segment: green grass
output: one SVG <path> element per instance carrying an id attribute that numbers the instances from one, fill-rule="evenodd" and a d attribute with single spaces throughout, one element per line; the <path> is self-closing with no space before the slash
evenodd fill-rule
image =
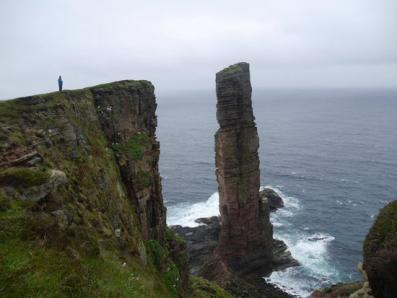
<path id="1" fill-rule="evenodd" d="M 168 226 L 166 229 L 165 237 L 166 235 L 166 240 L 169 242 L 174 241 L 179 245 L 185 245 L 185 240 L 171 229 Z"/>
<path id="2" fill-rule="evenodd" d="M 387 297 L 387 296 L 397 292 L 397 279 L 396 275 L 397 261 L 397 200 L 395 200 L 384 207 L 380 211 L 364 242 L 364 268 L 367 274 L 370 286 L 375 297 Z"/>
<path id="3" fill-rule="evenodd" d="M 121 161 L 129 159 L 136 161 L 142 160 L 145 150 L 147 150 L 150 143 L 149 137 L 146 133 L 142 132 L 136 132 L 126 143 L 116 143 L 112 147 Z"/>
<path id="4" fill-rule="evenodd" d="M 0 265 L 2 269 L 0 273 L 0 296 L 15 297 L 177 297 L 174 292 L 170 292 L 167 284 L 169 280 L 168 275 L 164 277 L 142 264 L 136 263 L 130 263 L 123 266 L 124 262 L 113 253 L 103 251 L 100 258 L 86 258 L 79 260 L 72 260 L 66 253 L 51 249 L 44 249 L 27 242 L 18 240 L 12 240 L 0 243 Z"/>
<path id="5" fill-rule="evenodd" d="M 100 90 L 109 89 L 113 89 L 118 87 L 127 88 L 132 88 L 136 89 L 145 88 L 149 88 L 153 89 L 154 88 L 151 82 L 150 82 L 146 80 L 123 80 L 125 81 L 120 81 L 109 83 L 102 84 L 87 88 L 89 89 Z"/>
<path id="6" fill-rule="evenodd" d="M 232 296 L 222 288 L 217 285 L 217 284 L 196 276 L 191 276 L 190 280 L 191 284 L 191 291 L 189 297 L 192 298 L 215 298 L 213 297 L 222 298 L 232 298 Z"/>
<path id="7" fill-rule="evenodd" d="M 370 230 L 365 240 L 364 245 L 364 251 L 365 255 L 371 255 L 377 251 L 381 249 L 397 249 L 397 201 L 394 201 L 385 206 L 380 212 L 376 219 L 374 224 Z"/>
<path id="8" fill-rule="evenodd" d="M 13 186 L 18 187 L 28 187 L 37 186 L 48 182 L 50 177 L 50 173 L 46 170 L 42 169 L 28 168 L 20 168 L 14 167 L 12 168 L 8 168 L 0 171 L 0 184 Z"/>
<path id="9" fill-rule="evenodd" d="M 140 168 L 139 167 L 137 174 L 137 183 L 142 186 L 145 187 L 149 187 L 151 184 L 150 173 L 149 173 L 144 170 Z"/>
<path id="10" fill-rule="evenodd" d="M 86 256 L 72 257 L 66 251 L 40 245 L 32 241 L 25 240 L 23 236 L 25 225 L 25 219 L 28 206 L 26 202 L 12 201 L 10 207 L 0 213 L 0 297 L 147 297 L 177 297 L 174 285 L 179 275 L 177 269 L 171 267 L 162 275 L 152 264 L 146 265 L 137 257 L 124 260 L 114 251 L 102 249 L 99 256 Z M 166 258 L 166 253 L 164 249 L 153 243 L 153 249 Z M 155 261 L 163 263 L 166 259 L 161 258 Z"/>
<path id="11" fill-rule="evenodd" d="M 232 65 L 226 68 L 221 71 L 220 72 L 220 73 L 225 74 L 230 74 L 238 72 L 241 72 L 242 70 L 240 66 L 235 64 L 236 65 Z"/>
<path id="12" fill-rule="evenodd" d="M 155 240 L 149 240 L 145 242 L 147 254 L 151 263 L 156 268 L 161 272 L 162 272 L 166 283 L 167 287 L 172 294 L 172 295 L 177 296 L 178 292 L 179 284 L 180 273 L 179 269 L 175 263 L 171 259 L 168 250 L 161 246 L 159 242 Z"/>
<path id="13" fill-rule="evenodd" d="M 136 133 L 129 140 L 127 145 L 131 155 L 132 159 L 137 160 L 141 160 L 143 157 L 144 152 L 150 143 L 149 136 L 145 133 Z"/>

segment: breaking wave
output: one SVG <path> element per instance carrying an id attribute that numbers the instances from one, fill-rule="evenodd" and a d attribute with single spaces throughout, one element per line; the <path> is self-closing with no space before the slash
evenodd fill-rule
<path id="1" fill-rule="evenodd" d="M 313 291 L 313 289 L 334 283 L 340 280 L 339 273 L 332 263 L 328 250 L 328 246 L 335 238 L 327 233 L 317 232 L 310 232 L 309 227 L 299 227 L 292 224 L 291 220 L 295 214 L 301 210 L 301 205 L 299 199 L 285 194 L 277 187 L 265 186 L 272 189 L 282 197 L 285 207 L 278 210 L 271 214 L 271 220 L 274 227 L 274 238 L 282 240 L 286 243 L 293 257 L 299 261 L 301 266 L 288 268 L 284 270 L 274 272 L 268 277 L 264 278 L 267 282 L 275 285 L 287 292 L 293 295 L 301 297 L 308 297 Z M 179 225 L 192 227 L 200 225 L 194 221 L 200 217 L 209 217 L 219 215 L 219 192 L 215 192 L 205 201 L 193 204 L 181 204 L 173 207 L 169 207 L 167 220 L 169 225 Z"/>
<path id="2" fill-rule="evenodd" d="M 291 218 L 301 209 L 299 199 L 285 195 L 280 189 L 274 187 L 268 186 L 278 193 L 284 201 L 285 207 L 271 214 L 271 220 L 274 226 L 274 238 L 282 240 L 286 243 L 293 257 L 298 260 L 301 265 L 297 267 L 291 267 L 281 271 L 275 271 L 270 276 L 265 278 L 267 282 L 275 285 L 292 295 L 300 297 L 307 297 L 316 289 L 339 281 L 339 272 L 333 265 L 328 249 L 329 245 L 335 238 L 330 234 L 319 232 L 310 232 L 309 227 L 301 227 L 295 226 L 290 222 Z"/>
<path id="3" fill-rule="evenodd" d="M 170 225 L 178 225 L 190 227 L 194 227 L 200 225 L 194 221 L 201 217 L 208 217 L 215 216 L 219 215 L 219 196 L 218 192 L 214 192 L 205 202 L 200 202 L 190 205 L 184 204 L 173 207 L 169 207 L 168 212 L 167 223 Z"/>

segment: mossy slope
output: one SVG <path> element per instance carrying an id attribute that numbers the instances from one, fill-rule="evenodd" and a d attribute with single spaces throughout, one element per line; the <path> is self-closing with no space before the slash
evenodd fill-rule
<path id="1" fill-rule="evenodd" d="M 364 242 L 364 268 L 367 274 L 371 289 L 373 290 L 375 297 L 396 297 L 397 289 L 397 199 L 382 208 L 380 211 Z"/>
<path id="2" fill-rule="evenodd" d="M 58 92 L 0 102 L 0 297 L 169 297 L 186 296 L 187 284 L 187 265 L 183 258 L 185 246 L 172 235 L 166 237 L 165 214 L 157 165 L 159 149 L 155 136 L 155 100 L 151 83 L 146 81 L 123 81 L 75 91 Z M 47 174 L 51 171 L 58 171 L 66 176 L 62 184 L 49 184 Z M 41 192 L 39 201 L 30 200 L 29 193 L 37 189 Z M 125 151 L 119 153 L 112 145 L 113 140 L 117 141 Z M 19 198 L 20 191 L 25 195 Z"/>

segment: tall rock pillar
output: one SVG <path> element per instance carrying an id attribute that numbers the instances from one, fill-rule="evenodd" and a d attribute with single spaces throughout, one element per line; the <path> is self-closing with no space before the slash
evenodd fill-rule
<path id="1" fill-rule="evenodd" d="M 221 233 L 216 255 L 234 270 L 243 271 L 249 271 L 271 266 L 272 258 L 272 226 L 270 222 L 268 208 L 259 204 L 259 197 L 260 177 L 258 152 L 259 140 L 252 107 L 249 63 L 238 63 L 216 73 L 217 111 L 217 119 L 220 127 L 215 135 L 216 171 L 219 193 L 219 205 L 221 217 Z"/>

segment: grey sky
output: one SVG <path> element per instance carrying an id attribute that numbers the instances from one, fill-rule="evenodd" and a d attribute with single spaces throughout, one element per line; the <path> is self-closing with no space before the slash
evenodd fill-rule
<path id="1" fill-rule="evenodd" d="M 60 73 L 64 78 L 64 88 L 69 89 L 123 79 L 146 79 L 152 81 L 159 93 L 169 90 L 204 89 L 214 88 L 215 72 L 235 62 L 246 61 L 251 64 L 252 82 L 255 87 L 397 87 L 397 0 L 259 0 L 255 1 L 209 0 L 194 1 L 182 0 L 153 1 L 49 0 L 0 0 L 0 98 L 2 99 L 55 90 L 57 77 Z"/>

